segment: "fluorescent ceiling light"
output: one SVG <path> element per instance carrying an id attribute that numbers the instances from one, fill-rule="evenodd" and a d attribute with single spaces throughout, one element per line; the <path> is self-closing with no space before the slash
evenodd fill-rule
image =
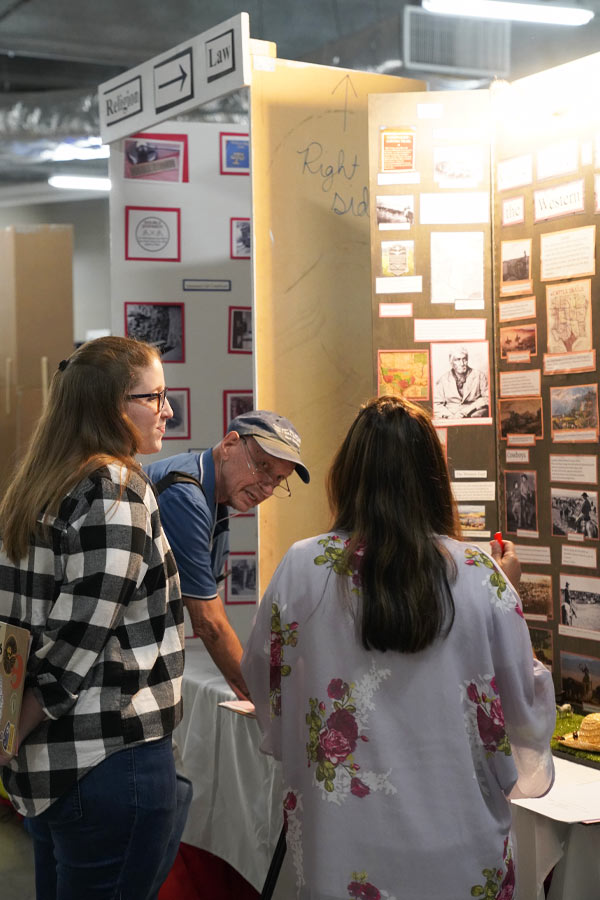
<path id="1" fill-rule="evenodd" d="M 48 180 L 48 184 L 53 187 L 61 189 L 68 189 L 84 191 L 108 191 L 112 188 L 110 178 L 77 176 L 51 176 Z"/>
<path id="2" fill-rule="evenodd" d="M 426 10 L 434 13 L 461 16 L 563 25 L 576 26 L 586 24 L 595 16 L 593 11 L 573 6 L 555 6 L 551 3 L 543 3 L 510 2 L 503 0 L 422 0 L 422 7 Z"/>

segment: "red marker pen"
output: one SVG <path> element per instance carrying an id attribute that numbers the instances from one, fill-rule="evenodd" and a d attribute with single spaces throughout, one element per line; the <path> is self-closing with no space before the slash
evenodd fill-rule
<path id="1" fill-rule="evenodd" d="M 496 532 L 494 535 L 494 540 L 497 541 L 500 547 L 502 554 L 504 551 L 504 543 L 501 532 Z"/>

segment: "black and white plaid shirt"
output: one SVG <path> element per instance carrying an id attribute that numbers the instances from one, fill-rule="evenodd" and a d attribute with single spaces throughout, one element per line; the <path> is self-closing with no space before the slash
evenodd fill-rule
<path id="1" fill-rule="evenodd" d="M 0 549 L 0 619 L 31 629 L 32 641 L 26 680 L 48 716 L 23 743 L 17 757 L 0 770 L 0 778 L 19 813 L 31 816 L 44 811 L 90 769 L 116 750 L 169 735 L 181 719 L 181 684 L 184 658 L 183 611 L 178 575 L 171 549 L 162 529 L 155 494 L 143 475 L 132 473 L 120 497 L 126 470 L 117 464 L 102 468 L 78 484 L 63 500 L 57 518 L 51 521 L 48 541 L 40 530 L 26 558 L 15 567 Z"/>

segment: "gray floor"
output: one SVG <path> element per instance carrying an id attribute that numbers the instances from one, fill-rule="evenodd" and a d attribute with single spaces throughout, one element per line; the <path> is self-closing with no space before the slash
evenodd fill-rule
<path id="1" fill-rule="evenodd" d="M 19 900 L 35 900 L 34 873 L 33 853 L 30 836 L 25 832 L 20 819 L 11 807 L 0 803 L 0 883 L 2 887 L 0 892 L 3 897 L 13 897 Z"/>

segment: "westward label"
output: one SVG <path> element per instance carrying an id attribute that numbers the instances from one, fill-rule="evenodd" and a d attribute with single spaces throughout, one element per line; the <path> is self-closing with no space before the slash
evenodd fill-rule
<path id="1" fill-rule="evenodd" d="M 235 57 L 234 34 L 233 29 L 230 29 L 220 35 L 206 42 L 205 46 L 206 52 L 206 57 L 207 79 L 209 83 L 235 71 Z"/>
<path id="2" fill-rule="evenodd" d="M 107 91 L 103 95 L 105 110 L 106 125 L 113 125 L 142 111 L 142 96 L 141 77 L 137 76 L 132 79 Z"/>

